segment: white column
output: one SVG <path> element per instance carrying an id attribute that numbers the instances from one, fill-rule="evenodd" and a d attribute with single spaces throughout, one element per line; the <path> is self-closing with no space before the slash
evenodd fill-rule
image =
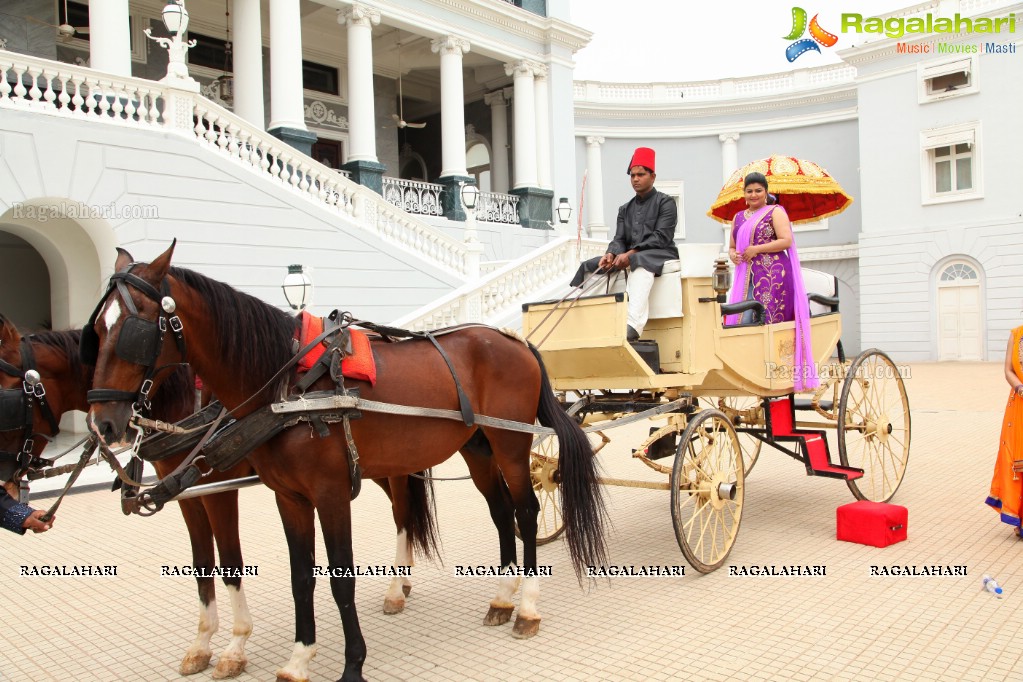
<path id="1" fill-rule="evenodd" d="M 467 176 L 465 140 L 464 94 L 462 64 L 462 55 L 470 50 L 470 46 L 467 40 L 454 36 L 447 36 L 431 41 L 432 52 L 440 54 L 442 164 L 441 177 L 456 176 Z"/>
<path id="2" fill-rule="evenodd" d="M 593 136 L 586 136 L 586 169 L 587 173 L 585 199 L 588 218 L 587 226 L 590 237 L 595 238 L 607 238 L 609 231 L 604 219 L 602 166 L 601 155 L 601 145 L 605 142 L 605 137 Z"/>
<path id="3" fill-rule="evenodd" d="M 550 124 L 547 67 L 543 65 L 537 65 L 534 70 L 535 116 L 535 121 L 537 152 L 537 176 L 539 187 L 546 189 L 551 189 Z"/>
<path id="4" fill-rule="evenodd" d="M 737 140 L 741 137 L 739 133 L 719 134 L 719 140 L 722 144 L 721 154 L 722 164 L 722 182 L 726 182 L 733 172 L 738 169 Z"/>
<path id="5" fill-rule="evenodd" d="M 505 65 L 506 74 L 513 76 L 514 98 L 513 104 L 514 146 L 514 188 L 537 187 L 536 139 L 533 72 L 533 64 L 524 60 Z"/>
<path id="6" fill-rule="evenodd" d="M 484 102 L 491 107 L 492 138 L 491 175 L 491 187 L 494 192 L 505 193 L 509 190 L 508 169 L 508 140 L 507 101 L 502 90 L 484 95 Z"/>
<path id="7" fill-rule="evenodd" d="M 338 22 L 347 24 L 348 86 L 349 153 L 347 161 L 363 161 L 378 162 L 376 151 L 376 130 L 373 77 L 372 26 L 380 23 L 380 12 L 360 3 L 353 3 L 350 9 L 339 11 Z"/>
<path id="8" fill-rule="evenodd" d="M 260 0 L 233 0 L 233 47 L 234 113 L 261 130 L 265 123 L 263 83 Z"/>
<path id="9" fill-rule="evenodd" d="M 284 128 L 306 131 L 304 119 L 301 18 L 299 0 L 270 0 L 269 7 L 270 41 L 270 71 L 271 107 L 269 129 Z"/>
<path id="10" fill-rule="evenodd" d="M 722 183 L 726 182 L 730 177 L 739 167 L 737 148 L 737 141 L 740 137 L 740 133 L 727 133 L 719 135 L 719 140 L 722 144 L 721 154 L 722 162 Z M 727 253 L 731 238 L 731 223 L 728 223 L 723 226 L 723 252 Z"/>
<path id="11" fill-rule="evenodd" d="M 93 0 L 89 2 L 90 52 L 90 65 L 92 69 L 121 76 L 131 77 L 131 52 L 129 28 L 129 0 Z"/>

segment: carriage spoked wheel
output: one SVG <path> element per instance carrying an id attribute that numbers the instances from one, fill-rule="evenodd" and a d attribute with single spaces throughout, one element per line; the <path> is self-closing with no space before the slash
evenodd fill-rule
<path id="1" fill-rule="evenodd" d="M 858 479 L 846 482 L 856 499 L 885 502 L 892 498 L 902 481 L 907 467 L 911 434 L 910 413 L 904 382 L 896 366 L 886 354 L 876 349 L 869 349 L 860 354 L 849 367 L 843 386 L 839 407 L 837 429 L 840 460 L 843 465 L 864 469 L 864 476 Z"/>
<path id="2" fill-rule="evenodd" d="M 534 445 L 530 459 L 530 476 L 534 492 L 538 499 L 540 506 L 537 521 L 537 536 L 536 541 L 538 546 L 551 542 L 561 535 L 565 529 L 560 486 L 559 457 L 558 439 L 553 436 L 541 436 Z M 520 535 L 517 525 L 516 533 Z"/>
<path id="3" fill-rule="evenodd" d="M 761 398 L 753 396 L 730 396 L 726 397 L 703 397 L 699 400 L 709 408 L 719 410 L 725 414 L 734 425 L 754 425 L 758 423 L 763 424 L 763 418 L 762 413 L 759 422 L 746 421 L 742 419 L 743 413 L 753 409 L 761 407 Z M 742 451 L 744 475 L 748 476 L 758 458 L 763 443 L 760 439 L 740 431 L 736 431 Z"/>
<path id="4" fill-rule="evenodd" d="M 737 434 L 727 416 L 719 410 L 709 409 L 698 413 L 690 419 L 681 437 L 671 476 L 671 514 L 677 541 L 687 561 L 699 572 L 708 573 L 721 566 L 729 554 L 739 530 L 744 496 L 743 455 Z"/>

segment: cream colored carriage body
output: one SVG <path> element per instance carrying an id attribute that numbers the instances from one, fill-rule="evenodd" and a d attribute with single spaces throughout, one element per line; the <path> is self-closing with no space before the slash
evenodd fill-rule
<path id="1" fill-rule="evenodd" d="M 793 392 L 794 323 L 724 328 L 712 281 L 714 262 L 721 248 L 716 244 L 680 244 L 680 260 L 669 262 L 651 290 L 650 319 L 642 338 L 657 341 L 661 373 L 655 373 L 625 339 L 627 305 L 623 278 L 614 284 L 611 294 L 581 299 L 566 310 L 566 304 L 551 312 L 556 303 L 528 304 L 523 317 L 523 333 L 538 345 L 556 390 L 605 389 L 680 389 L 695 395 L 755 395 L 769 398 Z M 825 312 L 819 308 L 811 319 L 813 358 L 820 368 L 832 357 L 841 334 L 841 315 L 837 312 Z M 805 269 L 809 281 L 820 283 L 818 293 L 833 294 L 833 277 Z"/>

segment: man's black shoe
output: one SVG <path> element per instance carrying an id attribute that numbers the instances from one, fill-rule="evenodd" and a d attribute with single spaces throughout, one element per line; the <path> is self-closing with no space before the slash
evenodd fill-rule
<path id="1" fill-rule="evenodd" d="M 627 325 L 627 341 L 631 342 L 639 340 L 639 334 L 631 325 Z"/>

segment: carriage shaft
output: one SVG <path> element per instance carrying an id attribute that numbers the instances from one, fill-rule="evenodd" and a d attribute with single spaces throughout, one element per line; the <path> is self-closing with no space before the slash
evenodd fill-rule
<path id="1" fill-rule="evenodd" d="M 170 501 L 178 501 L 207 495 L 214 494 L 256 485 L 261 482 L 258 475 L 245 477 L 218 482 L 194 486 L 184 491 Z"/>

